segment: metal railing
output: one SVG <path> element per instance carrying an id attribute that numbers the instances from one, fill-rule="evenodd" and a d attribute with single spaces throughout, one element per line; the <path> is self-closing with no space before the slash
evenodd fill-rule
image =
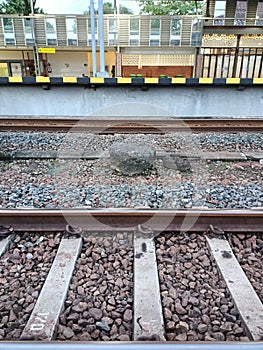
<path id="1" fill-rule="evenodd" d="M 108 47 L 125 47 L 152 46 L 156 47 L 193 46 L 200 46 L 203 23 L 204 19 L 199 16 L 158 16 L 140 15 L 136 16 L 132 15 L 104 15 L 104 44 Z M 40 46 L 63 47 L 84 47 L 91 46 L 92 39 L 91 26 L 91 20 L 90 16 L 80 15 L 38 15 L 32 16 L 0 15 L 0 47 L 15 47 L 20 46 L 29 47 L 36 44 Z M 96 31 L 95 29 L 96 42 L 99 46 L 99 34 L 98 17 L 96 16 L 95 21 Z"/>

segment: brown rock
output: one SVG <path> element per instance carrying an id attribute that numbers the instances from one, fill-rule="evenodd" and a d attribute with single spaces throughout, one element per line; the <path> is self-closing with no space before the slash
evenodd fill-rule
<path id="1" fill-rule="evenodd" d="M 113 324 L 110 331 L 110 335 L 118 334 L 118 329 L 116 325 L 114 324 Z"/>
<path id="2" fill-rule="evenodd" d="M 173 303 L 173 299 L 170 297 L 164 297 L 162 301 L 163 306 L 166 307 L 171 307 L 169 306 Z"/>
<path id="3" fill-rule="evenodd" d="M 183 315 L 187 313 L 187 312 L 182 306 L 180 303 L 176 303 L 175 305 L 175 309 L 178 314 Z"/>
<path id="4" fill-rule="evenodd" d="M 198 325 L 198 331 L 201 333 L 205 333 L 207 330 L 207 325 L 203 323 L 202 323 Z"/>
<path id="5" fill-rule="evenodd" d="M 186 341 L 187 339 L 187 334 L 185 333 L 180 333 L 182 334 L 178 334 L 175 338 L 175 340 L 180 341 Z"/>
<path id="6" fill-rule="evenodd" d="M 90 317 L 94 318 L 96 320 L 100 320 L 102 317 L 102 310 L 97 308 L 91 308 L 89 311 L 89 313 Z"/>
<path id="7" fill-rule="evenodd" d="M 108 303 L 111 305 L 115 306 L 116 304 L 115 298 L 113 296 L 109 298 Z"/>
<path id="8" fill-rule="evenodd" d="M 12 309 L 10 311 L 9 318 L 9 322 L 12 322 L 16 320 L 17 319 L 16 315 Z"/>
<path id="9" fill-rule="evenodd" d="M 72 307 L 72 311 L 78 312 L 82 312 L 86 310 L 87 310 L 88 306 L 89 305 L 85 302 L 79 302 L 79 303 L 75 305 Z"/>
<path id="10" fill-rule="evenodd" d="M 118 278 L 115 283 L 115 285 L 119 287 L 120 288 L 124 287 L 123 286 L 123 283 L 122 278 Z"/>
<path id="11" fill-rule="evenodd" d="M 34 305 L 33 303 L 29 305 L 24 311 L 27 313 L 31 313 L 32 309 L 33 311 Z"/>
<path id="12" fill-rule="evenodd" d="M 195 306 L 198 306 L 199 304 L 199 299 L 198 299 L 194 297 L 190 297 L 189 299 L 189 303 L 190 303 Z"/>
<path id="13" fill-rule="evenodd" d="M 74 336 L 74 332 L 69 328 L 67 327 L 63 329 L 63 334 L 66 339 L 69 339 L 73 337 Z"/>
<path id="14" fill-rule="evenodd" d="M 211 321 L 208 315 L 204 315 L 202 316 L 202 320 L 205 324 L 209 325 L 207 324 L 210 324 Z"/>
<path id="15" fill-rule="evenodd" d="M 166 340 L 169 341 L 174 341 L 175 339 L 175 334 L 171 333 L 167 333 L 166 336 Z"/>
<path id="16" fill-rule="evenodd" d="M 190 341 L 198 341 L 198 336 L 196 332 L 192 330 L 190 330 L 187 334 L 187 340 Z"/>
<path id="17" fill-rule="evenodd" d="M 214 340 L 215 339 L 219 341 L 225 341 L 225 337 L 223 333 L 219 332 L 217 332 L 213 333 Z"/>
<path id="18" fill-rule="evenodd" d="M 180 321 L 176 326 L 176 331 L 180 333 L 184 333 L 188 332 L 189 329 L 189 325 L 185 322 L 184 321 Z"/>
<path id="19" fill-rule="evenodd" d="M 80 316 L 79 313 L 75 313 L 77 312 L 73 313 L 68 316 L 68 320 L 77 321 L 78 320 Z"/>
<path id="20" fill-rule="evenodd" d="M 172 313 L 168 308 L 164 308 L 164 315 L 165 319 L 171 319 L 172 317 Z"/>
<path id="21" fill-rule="evenodd" d="M 121 341 L 130 341 L 130 339 L 129 335 L 125 334 L 123 334 L 119 336 L 118 337 L 117 339 Z"/>
<path id="22" fill-rule="evenodd" d="M 169 321 L 166 326 L 167 331 L 170 332 L 174 330 L 175 328 L 175 322 L 173 321 Z"/>
<path id="23" fill-rule="evenodd" d="M 128 309 L 126 309 L 123 316 L 124 321 L 129 322 L 130 320 L 131 322 L 133 317 L 132 310 Z"/>
<path id="24" fill-rule="evenodd" d="M 100 334 L 100 330 L 99 329 L 95 329 L 91 334 L 92 339 L 96 340 L 97 339 L 98 339 Z"/>
<path id="25" fill-rule="evenodd" d="M 233 332 L 236 336 L 240 336 L 244 334 L 244 331 L 242 327 L 237 327 L 237 328 L 233 330 Z"/>

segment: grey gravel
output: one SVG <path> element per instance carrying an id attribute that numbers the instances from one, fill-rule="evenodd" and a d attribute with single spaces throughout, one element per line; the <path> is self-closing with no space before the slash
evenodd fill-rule
<path id="1" fill-rule="evenodd" d="M 0 208 L 17 208 L 21 207 L 44 208 L 84 207 L 89 208 L 127 207 L 136 208 L 193 208 L 197 207 L 212 208 L 247 208 L 263 206 L 263 187 L 262 166 L 255 162 L 246 162 L 241 165 L 228 163 L 223 165 L 220 161 L 200 166 L 194 165 L 198 171 L 182 173 L 176 170 L 164 171 L 159 163 L 156 168 L 145 174 L 139 176 L 127 177 L 120 176 L 97 161 L 87 161 L 53 162 L 49 160 L 33 161 L 0 162 Z"/>
<path id="2" fill-rule="evenodd" d="M 149 135 L 122 135 L 118 134 L 114 135 L 103 135 L 66 133 L 47 133 L 43 132 L 33 133 L 14 133 L 10 132 L 0 134 L 0 148 L 1 152 L 6 152 L 10 153 L 22 150 L 38 149 L 39 150 L 58 150 L 62 151 L 67 150 L 92 150 L 98 152 L 109 148 L 112 143 L 117 142 L 132 141 L 148 143 L 162 150 L 171 150 L 178 149 L 185 145 L 185 149 L 187 148 L 191 150 L 195 149 L 197 144 L 198 149 L 215 151 L 224 150 L 234 151 L 238 150 L 243 151 L 263 150 L 263 135 L 260 133 L 245 133 L 221 134 L 219 133 L 193 134 L 190 129 L 186 134 L 182 133 L 162 135 L 157 135 L 153 134 Z"/>
<path id="3" fill-rule="evenodd" d="M 0 152 L 8 152 L 12 154 L 19 150 L 41 149 L 46 150 L 57 150 L 61 153 L 69 151 L 78 153 L 78 150 L 104 153 L 105 157 L 99 160 L 37 160 L 39 159 L 4 161 L 0 161 L 0 208 L 19 208 L 24 207 L 52 209 L 57 208 L 80 207 L 91 209 L 96 208 L 122 207 L 139 208 L 229 208 L 244 208 L 263 207 L 263 183 L 262 164 L 257 161 L 252 161 L 231 163 L 194 161 L 187 165 L 186 172 L 176 168 L 168 170 L 159 158 L 151 169 L 140 176 L 124 177 L 111 170 L 107 156 L 108 149 L 114 142 L 135 141 L 151 145 L 158 151 L 164 152 L 168 151 L 193 152 L 201 154 L 202 150 L 226 150 L 233 151 L 237 150 L 262 151 L 263 147 L 263 142 L 262 134 L 202 134 L 194 135 L 190 133 L 184 134 L 160 135 L 105 135 L 101 136 L 88 134 L 28 133 L 1 133 L 0 138 Z"/>

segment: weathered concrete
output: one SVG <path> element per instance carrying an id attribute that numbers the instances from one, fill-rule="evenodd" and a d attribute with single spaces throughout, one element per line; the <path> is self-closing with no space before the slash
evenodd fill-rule
<path id="1" fill-rule="evenodd" d="M 41 292 L 29 319 L 21 335 L 21 339 L 27 339 L 44 340 L 48 341 L 52 340 L 61 311 L 64 305 L 64 301 L 67 295 L 68 288 L 74 269 L 75 263 L 80 251 L 82 243 L 81 238 L 76 239 L 63 239 L 60 244 L 57 254 L 53 263 Z"/>
<path id="2" fill-rule="evenodd" d="M 133 340 L 137 341 L 145 339 L 150 340 L 156 337 L 155 340 L 165 341 L 164 332 L 164 323 L 162 311 L 158 273 L 155 250 L 155 246 L 153 238 L 136 234 L 134 237 L 134 257 L 135 255 L 134 264 L 134 333 Z"/>
<path id="3" fill-rule="evenodd" d="M 148 91 L 144 91 L 139 87 L 129 86 L 119 87 L 101 87 L 90 89 L 79 86 L 52 86 L 50 90 L 45 90 L 38 86 L 2 85 L 0 89 L 0 116 L 64 116 L 85 117 L 90 116 L 97 117 L 122 116 L 182 117 L 263 117 L 263 90 L 261 86 L 248 86 L 241 90 L 234 86 L 211 87 L 205 86 L 184 86 L 160 87 L 156 86 L 150 87 Z"/>
<path id="4" fill-rule="evenodd" d="M 0 257 L 7 251 L 11 243 L 14 238 L 14 234 L 10 234 L 9 236 L 0 241 Z"/>
<path id="5" fill-rule="evenodd" d="M 263 306 L 258 296 L 249 281 L 234 255 L 229 243 L 225 240 L 217 238 L 211 238 L 206 237 L 208 243 L 210 247 L 212 254 L 225 281 L 229 291 L 237 308 L 249 334 L 254 341 L 261 341 L 263 336 L 263 331 L 262 327 L 263 323 Z"/>

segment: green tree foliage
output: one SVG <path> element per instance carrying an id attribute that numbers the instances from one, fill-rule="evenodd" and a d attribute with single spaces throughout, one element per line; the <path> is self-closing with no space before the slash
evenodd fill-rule
<path id="1" fill-rule="evenodd" d="M 0 13 L 3 14 L 12 14 L 29 15 L 31 12 L 30 0 L 2 0 L 4 1 L 0 1 Z M 33 0 L 34 12 L 37 13 L 44 13 L 43 9 L 37 8 L 39 7 L 35 8 L 35 6 L 36 0 Z"/>
<path id="2" fill-rule="evenodd" d="M 202 1 L 198 1 L 170 0 L 139 0 L 139 5 L 141 13 L 152 15 L 188 15 L 201 14 L 202 10 Z"/>

